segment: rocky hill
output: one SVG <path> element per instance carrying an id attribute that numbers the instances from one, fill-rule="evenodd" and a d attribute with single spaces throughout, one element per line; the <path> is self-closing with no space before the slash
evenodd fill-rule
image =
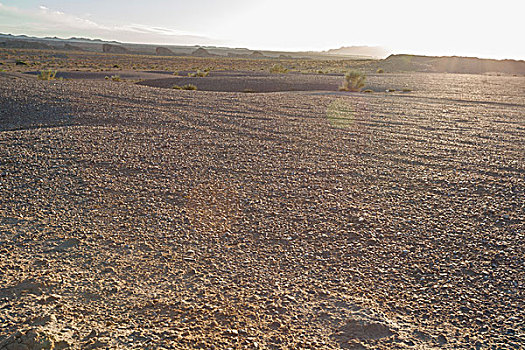
<path id="1" fill-rule="evenodd" d="M 103 52 L 106 53 L 115 53 L 122 54 L 129 53 L 129 50 L 124 47 L 119 45 L 107 44 L 103 44 L 102 47 Z"/>
<path id="2" fill-rule="evenodd" d="M 483 59 L 471 57 L 459 57 L 455 56 L 451 57 L 446 56 L 444 57 L 426 56 L 406 55 L 391 55 L 379 64 L 387 71 L 407 71 L 430 72 L 482 74 L 487 73 L 500 73 L 521 75 L 525 75 L 525 61 L 509 60 L 505 60 Z"/>
<path id="3" fill-rule="evenodd" d="M 170 56 L 176 54 L 173 51 L 167 48 L 163 47 L 157 47 L 156 50 L 156 55 L 163 56 Z"/>

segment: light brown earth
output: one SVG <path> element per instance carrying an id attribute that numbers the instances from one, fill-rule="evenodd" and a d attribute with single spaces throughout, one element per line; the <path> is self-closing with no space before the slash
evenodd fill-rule
<path id="1" fill-rule="evenodd" d="M 522 349 L 525 342 L 524 228 L 525 210 L 525 78 L 440 74 L 389 74 L 370 76 L 367 87 L 375 91 L 408 88 L 413 92 L 337 93 L 338 76 L 245 74 L 245 81 L 265 80 L 264 87 L 297 82 L 305 91 L 257 93 L 185 91 L 146 86 L 100 79 L 39 81 L 29 74 L 0 72 L 0 349 L 52 348 L 187 349 Z M 220 77 L 211 75 L 195 83 L 214 87 Z M 232 77 L 223 80 L 226 91 Z"/>

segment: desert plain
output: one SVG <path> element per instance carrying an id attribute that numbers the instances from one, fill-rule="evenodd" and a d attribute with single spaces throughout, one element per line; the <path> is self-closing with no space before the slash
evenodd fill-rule
<path id="1" fill-rule="evenodd" d="M 264 60 L 71 54 L 72 60 L 35 50 L 2 50 L 0 80 L 0 349 L 523 349 L 525 345 L 525 76 L 402 72 L 377 73 L 375 64 L 360 62 L 281 61 L 291 71 L 282 75 L 268 72 L 275 61 Z M 367 82 L 363 92 L 338 92 L 344 70 L 353 67 L 367 71 Z M 37 80 L 39 69 L 58 69 L 56 80 Z M 196 92 L 171 88 L 187 84 L 196 85 Z M 207 69 L 207 77 L 190 77 L 192 72 Z M 12 58 L 19 55 L 28 65 L 14 65 Z"/>

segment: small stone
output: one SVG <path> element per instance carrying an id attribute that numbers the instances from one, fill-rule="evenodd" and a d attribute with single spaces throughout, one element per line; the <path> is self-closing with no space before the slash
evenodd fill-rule
<path id="1" fill-rule="evenodd" d="M 437 342 L 442 345 L 442 344 L 446 344 L 448 342 L 446 337 L 444 335 L 440 334 L 437 338 Z"/>
<path id="2" fill-rule="evenodd" d="M 274 330 L 276 330 L 280 328 L 281 326 L 280 322 L 276 321 L 273 322 L 269 324 L 269 328 L 270 328 Z"/>
<path id="3" fill-rule="evenodd" d="M 80 244 L 80 240 L 76 238 L 69 238 L 71 239 L 67 239 L 64 241 L 59 245 L 52 250 L 56 251 L 64 251 L 75 247 Z"/>
<path id="4" fill-rule="evenodd" d="M 96 337 L 98 336 L 98 332 L 94 329 L 84 338 L 85 340 Z"/>
<path id="5" fill-rule="evenodd" d="M 40 316 L 33 319 L 32 318 L 31 325 L 46 325 L 52 323 L 56 323 L 57 321 L 56 316 L 54 315 L 47 315 L 43 316 Z"/>
<path id="6" fill-rule="evenodd" d="M 71 344 L 64 340 L 60 340 L 62 341 L 59 341 L 54 344 L 54 348 L 55 350 L 68 349 L 71 347 Z"/>
<path id="7" fill-rule="evenodd" d="M 239 334 L 238 330 L 234 329 L 228 329 L 224 331 L 224 335 L 231 336 L 238 336 Z"/>

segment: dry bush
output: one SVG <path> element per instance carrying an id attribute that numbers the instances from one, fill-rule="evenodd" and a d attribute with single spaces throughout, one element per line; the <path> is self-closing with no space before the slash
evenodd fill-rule
<path id="1" fill-rule="evenodd" d="M 39 80 L 51 80 L 55 79 L 57 72 L 57 71 L 48 69 L 50 70 L 44 70 L 40 71 L 37 77 Z"/>
<path id="2" fill-rule="evenodd" d="M 359 71 L 353 70 L 348 72 L 347 72 L 344 77 L 343 85 L 338 89 L 341 91 L 351 91 L 356 92 L 361 91 L 361 90 L 365 85 L 366 78 L 365 74 Z"/>
<path id="3" fill-rule="evenodd" d="M 187 84 L 183 86 L 174 85 L 172 88 L 174 89 L 181 90 L 197 90 L 197 87 L 195 85 L 191 84 Z"/>
<path id="4" fill-rule="evenodd" d="M 209 73 L 209 71 L 202 71 L 198 70 L 194 73 L 188 73 L 188 77 L 207 77 Z"/>
<path id="5" fill-rule="evenodd" d="M 286 68 L 280 64 L 274 64 L 270 69 L 270 73 L 274 73 L 283 74 L 288 72 L 288 69 Z"/>

